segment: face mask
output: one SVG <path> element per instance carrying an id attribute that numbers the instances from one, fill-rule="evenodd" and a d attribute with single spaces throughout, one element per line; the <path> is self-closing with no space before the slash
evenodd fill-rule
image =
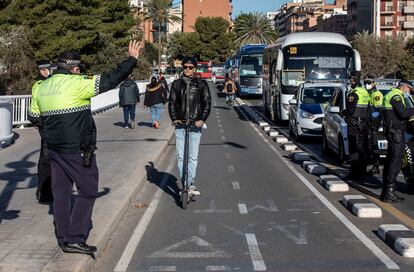
<path id="1" fill-rule="evenodd" d="M 373 85 L 371 84 L 366 84 L 365 86 L 368 91 L 373 89 Z"/>

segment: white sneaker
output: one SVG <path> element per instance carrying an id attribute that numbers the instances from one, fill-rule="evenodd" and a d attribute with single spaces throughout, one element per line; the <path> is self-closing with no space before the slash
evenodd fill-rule
<path id="1" fill-rule="evenodd" d="M 189 188 L 189 194 L 193 195 L 197 195 L 197 196 L 201 194 L 194 185 L 190 185 Z"/>

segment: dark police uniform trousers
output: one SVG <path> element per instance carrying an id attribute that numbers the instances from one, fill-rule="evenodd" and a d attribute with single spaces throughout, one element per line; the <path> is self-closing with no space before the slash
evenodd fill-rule
<path id="1" fill-rule="evenodd" d="M 403 158 L 405 150 L 405 134 L 403 128 L 395 128 L 395 133 L 391 133 L 386 130 L 386 138 L 388 142 L 388 147 L 387 152 L 386 161 L 384 165 L 383 176 L 383 183 L 385 188 L 390 186 L 394 187 L 397 178 L 400 171 L 401 171 Z"/>
<path id="2" fill-rule="evenodd" d="M 41 146 L 38 164 L 38 177 L 37 196 L 40 203 L 53 202 L 53 197 L 51 189 L 51 170 L 49 157 L 45 139 L 41 138 Z"/>
<path id="3" fill-rule="evenodd" d="M 52 188 L 54 199 L 54 214 L 57 240 L 60 245 L 64 242 L 73 243 L 85 242 L 88 238 L 89 232 L 92 227 L 91 217 L 94 204 L 98 191 L 98 184 L 99 174 L 96 162 L 96 156 L 94 156 L 90 167 L 83 166 L 83 158 L 80 153 L 74 154 L 67 154 L 49 150 L 49 155 L 51 164 L 52 184 Z M 74 182 L 78 192 L 76 196 L 72 208 L 71 205 L 72 191 Z"/>

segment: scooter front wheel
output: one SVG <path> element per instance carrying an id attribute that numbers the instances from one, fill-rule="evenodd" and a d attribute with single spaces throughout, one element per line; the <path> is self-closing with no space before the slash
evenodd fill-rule
<path id="1" fill-rule="evenodd" d="M 181 207 L 184 209 L 186 209 L 188 205 L 189 195 L 188 189 L 184 189 L 183 191 L 182 189 L 181 196 Z"/>

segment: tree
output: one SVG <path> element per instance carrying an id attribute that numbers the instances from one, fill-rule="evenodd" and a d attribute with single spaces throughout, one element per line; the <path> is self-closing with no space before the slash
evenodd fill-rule
<path id="1" fill-rule="evenodd" d="M 32 83 L 32 78 L 34 78 L 36 74 L 36 69 L 33 55 L 33 51 L 28 39 L 28 30 L 24 27 L 13 27 L 8 31 L 0 30 L 0 95 L 10 94 L 8 95 L 27 94 Z"/>
<path id="2" fill-rule="evenodd" d="M 171 35 L 167 45 L 167 48 L 169 52 L 170 57 L 170 61 L 177 59 L 183 59 L 184 56 L 193 56 L 199 59 L 199 55 L 201 50 L 200 48 L 201 44 L 199 34 L 196 32 L 182 33 L 184 32 L 176 32 Z"/>
<path id="3" fill-rule="evenodd" d="M 92 0 L 88 1 L 80 0 L 53 1 L 35 0 L 26 1 L 22 0 L 15 0 L 0 4 L 0 29 L 7 32 L 14 26 L 26 26 L 28 33 L 28 40 L 34 52 L 34 57 L 38 59 L 47 58 L 55 60 L 62 51 L 71 50 L 79 51 L 86 68 L 94 73 L 99 73 L 112 68 L 125 57 L 125 53 L 128 43 L 131 38 L 131 31 L 134 21 L 128 0 Z"/>
<path id="4" fill-rule="evenodd" d="M 264 14 L 256 12 L 251 13 L 241 13 L 235 20 L 234 27 L 234 31 L 236 35 L 236 45 L 239 47 L 245 44 L 251 44 L 249 43 L 258 44 L 271 44 L 275 42 L 278 36 L 276 31 L 272 29 L 270 24 Z"/>
<path id="5" fill-rule="evenodd" d="M 362 71 L 363 75 L 372 74 L 377 77 L 382 77 L 394 73 L 399 69 L 399 65 L 405 56 L 406 52 L 404 46 L 404 36 L 399 36 L 395 38 L 389 37 L 377 38 L 374 34 L 370 34 L 367 32 L 362 32 L 355 35 L 352 42 L 354 47 L 360 52 L 362 64 Z"/>
<path id="6" fill-rule="evenodd" d="M 157 27 L 158 37 L 158 64 L 160 67 L 161 59 L 161 53 L 163 52 L 161 42 L 161 34 L 162 26 L 171 23 L 181 22 L 182 21 L 177 10 L 173 7 L 172 0 L 147 0 L 146 4 L 145 2 L 146 13 L 143 20 L 150 21 Z"/>
<path id="7" fill-rule="evenodd" d="M 403 58 L 399 66 L 401 72 L 403 77 L 406 79 L 414 79 L 414 38 L 412 38 L 407 41 L 405 48 L 406 49 L 406 53 Z"/>
<path id="8" fill-rule="evenodd" d="M 145 43 L 145 52 L 144 56 L 148 62 L 148 63 L 152 64 L 153 62 L 158 60 L 158 55 L 159 51 L 152 43 L 146 42 Z"/>
<path id="9" fill-rule="evenodd" d="M 230 25 L 228 21 L 221 17 L 198 17 L 195 23 L 195 29 L 199 37 L 201 45 L 199 53 L 199 59 L 203 61 L 224 62 L 226 58 L 230 55 L 231 51 L 234 47 L 233 41 L 234 37 L 233 33 L 228 31 Z"/>

